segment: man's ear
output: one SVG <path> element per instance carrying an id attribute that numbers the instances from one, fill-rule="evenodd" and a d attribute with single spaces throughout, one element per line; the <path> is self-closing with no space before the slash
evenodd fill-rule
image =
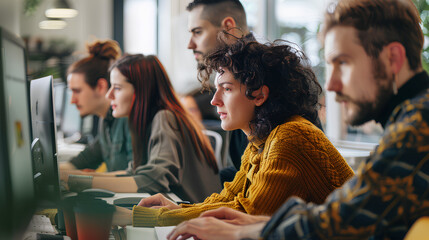
<path id="1" fill-rule="evenodd" d="M 403 67 L 405 63 L 407 58 L 406 56 L 406 52 L 405 48 L 401 43 L 397 42 L 393 42 L 389 44 L 386 47 L 388 51 L 388 57 L 389 63 L 393 73 L 398 74 Z"/>
<path id="2" fill-rule="evenodd" d="M 254 92 L 254 95 L 255 99 L 253 100 L 255 103 L 255 105 L 259 107 L 260 106 L 266 101 L 269 95 L 269 88 L 265 85 L 262 86 L 262 87 Z"/>
<path id="3" fill-rule="evenodd" d="M 109 88 L 107 80 L 104 78 L 100 78 L 97 80 L 96 91 L 104 96 L 108 90 Z"/>
<path id="4" fill-rule="evenodd" d="M 227 17 L 223 19 L 221 23 L 221 27 L 225 30 L 228 31 L 232 29 L 237 27 L 235 20 L 231 17 Z"/>

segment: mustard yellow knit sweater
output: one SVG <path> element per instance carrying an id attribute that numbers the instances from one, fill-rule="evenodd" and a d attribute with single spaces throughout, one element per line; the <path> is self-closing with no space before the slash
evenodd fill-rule
<path id="1" fill-rule="evenodd" d="M 181 209 L 170 210 L 166 208 L 154 209 L 136 206 L 133 210 L 133 226 L 146 227 L 176 225 L 185 220 L 198 217 L 202 212 L 224 206 L 255 215 L 272 215 L 290 196 L 297 196 L 308 202 L 322 203 L 330 192 L 341 186 L 348 179 L 353 176 L 353 171 L 321 130 L 305 119 L 299 116 L 293 116 L 285 123 L 275 128 L 270 134 L 265 141 L 253 142 L 249 143 L 242 157 L 242 164 L 233 181 L 225 183 L 224 188 L 220 194 L 214 193 L 202 203 L 192 204 L 183 204 Z"/>

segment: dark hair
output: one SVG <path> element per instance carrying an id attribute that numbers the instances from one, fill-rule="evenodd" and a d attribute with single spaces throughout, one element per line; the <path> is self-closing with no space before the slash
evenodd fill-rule
<path id="1" fill-rule="evenodd" d="M 110 82 L 109 67 L 113 61 L 118 59 L 121 55 L 121 50 L 118 43 L 112 40 L 107 40 L 105 41 L 96 41 L 91 44 L 87 44 L 87 50 L 90 55 L 70 65 L 68 69 L 67 74 L 76 73 L 80 73 L 84 74 L 86 83 L 93 88 L 95 88 L 99 79 L 102 78 L 106 79 L 110 87 Z"/>
<path id="2" fill-rule="evenodd" d="M 157 57 L 152 55 L 145 56 L 141 54 L 127 55 L 120 59 L 111 66 L 110 70 L 117 68 L 127 79 L 127 81 L 133 85 L 135 90 L 135 100 L 129 116 L 129 124 L 133 138 L 132 138 L 134 161 L 134 169 L 142 163 L 143 148 L 140 146 L 145 146 L 148 142 L 147 137 L 150 133 L 148 128 L 157 112 L 163 109 L 171 111 L 174 115 L 178 123 L 178 129 L 183 137 L 185 137 L 184 129 L 188 130 L 193 144 L 196 149 L 201 148 L 200 157 L 206 160 L 210 167 L 217 173 L 218 170 L 215 158 L 209 140 L 202 132 L 199 126 L 184 109 L 177 98 L 167 74 L 163 66 Z"/>
<path id="3" fill-rule="evenodd" d="M 227 17 L 232 17 L 235 21 L 238 27 L 243 30 L 247 30 L 247 25 L 246 14 L 243 6 L 239 0 L 195 0 L 188 4 L 186 10 L 190 11 L 199 6 L 203 6 L 203 10 L 201 14 L 201 18 L 206 19 L 215 26 L 220 27 L 223 19 Z"/>
<path id="4" fill-rule="evenodd" d="M 411 0 L 349 0 L 347 1 L 340 1 L 334 5 L 330 6 L 325 14 L 325 18 L 322 30 L 320 34 L 322 44 L 328 31 L 336 26 L 349 26 L 355 28 L 358 32 L 358 37 L 362 46 L 370 57 L 377 59 L 384 46 L 392 42 L 399 42 L 404 46 L 411 70 L 416 70 L 421 66 L 421 54 L 424 40 L 423 33 L 419 24 L 421 23 L 419 13 L 415 6 Z"/>
<path id="5" fill-rule="evenodd" d="M 203 82 L 203 86 L 207 86 L 209 80 L 209 76 L 214 70 L 222 73 L 222 69 L 228 69 L 239 82 L 246 86 L 246 96 L 250 99 L 254 99 L 252 93 L 265 85 L 269 88 L 269 95 L 265 103 L 255 109 L 255 119 L 250 122 L 251 135 L 255 136 L 261 139 L 265 138 L 275 127 L 283 123 L 292 116 L 299 115 L 318 125 L 318 110 L 320 105 L 318 99 L 322 89 L 308 63 L 304 53 L 289 45 L 286 41 L 280 40 L 270 43 L 263 44 L 253 41 L 246 41 L 242 39 L 231 45 L 225 45 L 221 48 L 207 56 L 205 60 L 205 65 L 199 72 L 199 79 Z"/>

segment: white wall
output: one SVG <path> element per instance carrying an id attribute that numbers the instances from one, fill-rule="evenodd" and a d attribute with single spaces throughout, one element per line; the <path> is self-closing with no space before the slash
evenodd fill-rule
<path id="1" fill-rule="evenodd" d="M 192 51 L 187 48 L 190 35 L 188 31 L 187 24 L 188 12 L 186 11 L 186 7 L 191 0 L 159 0 L 159 12 L 160 16 L 159 23 L 159 57 L 161 61 L 165 66 L 176 91 L 180 93 L 184 93 L 200 86 L 199 82 L 197 80 L 197 64 L 194 58 Z"/>
<path id="2" fill-rule="evenodd" d="M 11 32 L 15 34 L 20 35 L 20 14 L 22 11 L 22 0 L 0 0 L 0 26 Z"/>
<path id="3" fill-rule="evenodd" d="M 95 38 L 100 39 L 112 38 L 113 34 L 113 0 L 68 0 L 68 1 L 72 7 L 78 10 L 79 14 L 74 18 L 65 20 L 67 22 L 67 26 L 63 29 L 59 30 L 43 30 L 38 27 L 39 22 L 45 19 L 44 12 L 53 0 L 42 0 L 37 10 L 33 15 L 29 16 L 24 15 L 22 10 L 20 10 L 20 20 L 18 21 L 20 26 L 20 32 L 22 36 L 36 36 L 44 39 L 61 38 L 65 38 L 69 41 L 75 42 L 78 50 L 85 51 L 85 44 L 94 40 Z"/>

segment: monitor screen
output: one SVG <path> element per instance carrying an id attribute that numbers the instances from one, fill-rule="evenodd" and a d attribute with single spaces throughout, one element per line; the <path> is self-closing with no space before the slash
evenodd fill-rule
<path id="1" fill-rule="evenodd" d="M 56 206 L 55 204 L 60 199 L 59 178 L 57 160 L 56 126 L 55 121 L 54 96 L 53 93 L 53 80 L 52 76 L 36 79 L 33 79 L 30 83 L 31 114 L 33 139 L 31 147 L 33 156 L 34 176 L 35 189 L 36 197 L 42 206 Z"/>
<path id="2" fill-rule="evenodd" d="M 70 137 L 74 134 L 78 133 L 79 134 L 80 134 L 81 126 L 81 119 L 79 111 L 76 106 L 76 105 L 71 103 L 72 92 L 71 90 L 67 88 L 65 92 L 64 103 L 63 108 L 61 125 L 60 130 L 65 138 Z M 78 140 L 81 137 L 79 136 Z"/>
<path id="3" fill-rule="evenodd" d="M 57 129 L 61 126 L 62 115 L 63 107 L 64 109 L 65 99 L 66 83 L 62 82 L 55 82 L 54 80 L 54 96 L 55 104 L 54 102 L 55 110 L 55 117 Z"/>
<path id="4" fill-rule="evenodd" d="M 31 152 L 30 148 L 31 142 L 31 124 L 29 107 L 28 88 L 28 83 L 26 77 L 26 66 L 24 45 L 20 39 L 0 28 L 0 44 L 1 48 L 0 61 L 0 192 L 0 201 L 1 206 L 0 215 L 0 239 L 18 238 L 19 234 L 23 233 L 34 211 L 34 198 L 33 169 Z"/>

